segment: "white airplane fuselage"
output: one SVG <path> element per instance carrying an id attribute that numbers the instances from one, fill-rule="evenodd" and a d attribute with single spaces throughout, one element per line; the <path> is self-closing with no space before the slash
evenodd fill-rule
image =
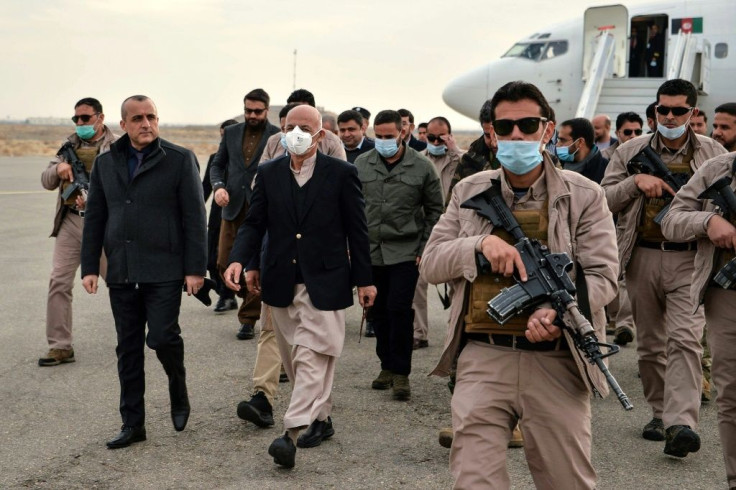
<path id="1" fill-rule="evenodd" d="M 622 6 L 609 6 L 624 12 L 626 26 L 618 25 L 613 65 L 618 67 L 618 72 L 606 78 L 614 80 L 616 85 L 612 92 L 625 100 L 630 84 L 629 110 L 634 110 L 643 116 L 647 105 L 655 100 L 657 87 L 667 79 L 667 69 L 677 36 L 672 33 L 673 22 L 692 23 L 692 19 L 697 19 L 691 35 L 695 40 L 700 54 L 691 81 L 699 88 L 698 107 L 711 118 L 715 107 L 723 103 L 736 101 L 736 91 L 732 88 L 736 78 L 736 11 L 733 0 L 671 0 L 626 9 Z M 481 105 L 494 94 L 496 90 L 509 81 L 521 80 L 533 83 L 541 90 L 554 110 L 558 122 L 574 117 L 585 85 L 586 73 L 584 47 L 595 33 L 596 25 L 586 25 L 583 17 L 550 26 L 517 42 L 503 57 L 465 74 L 452 81 L 442 93 L 446 105 L 476 121 Z M 629 39 L 632 23 L 641 26 L 653 18 L 665 27 L 665 66 L 663 76 L 651 76 L 629 77 Z M 609 106 L 599 112 L 624 111 L 616 106 Z M 701 69 L 702 63 L 709 63 L 709 68 Z M 701 76 L 708 77 L 706 84 L 702 83 Z M 613 26 L 598 27 L 599 32 Z M 609 114 L 613 120 L 617 114 Z"/>

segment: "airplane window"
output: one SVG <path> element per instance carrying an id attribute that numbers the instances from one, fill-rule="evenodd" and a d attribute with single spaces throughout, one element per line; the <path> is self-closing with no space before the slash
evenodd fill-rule
<path id="1" fill-rule="evenodd" d="M 561 55 L 567 52 L 568 46 L 567 41 L 550 41 L 546 46 L 544 50 L 544 54 L 541 59 L 544 60 L 553 58 Z"/>
<path id="2" fill-rule="evenodd" d="M 538 60 L 543 51 L 543 49 L 546 43 L 517 43 L 502 56 L 505 57 L 515 57 L 526 58 L 532 60 Z"/>
<path id="3" fill-rule="evenodd" d="M 539 35 L 538 39 L 546 39 L 550 37 L 552 35 L 549 33 L 545 33 L 540 35 Z"/>
<path id="4" fill-rule="evenodd" d="M 727 43 L 717 43 L 715 46 L 714 50 L 714 54 L 716 58 L 726 58 L 728 54 L 728 47 Z"/>

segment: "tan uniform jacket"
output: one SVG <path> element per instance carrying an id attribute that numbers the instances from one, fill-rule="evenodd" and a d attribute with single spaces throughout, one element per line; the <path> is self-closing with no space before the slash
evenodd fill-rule
<path id="1" fill-rule="evenodd" d="M 465 151 L 461 150 L 452 150 L 448 149 L 444 155 L 436 156 L 429 154 L 426 149 L 420 152 L 420 153 L 427 157 L 433 164 L 440 178 L 440 182 L 442 191 L 443 203 L 447 200 L 449 191 L 453 177 Z"/>
<path id="2" fill-rule="evenodd" d="M 618 268 L 615 231 L 603 190 L 595 183 L 577 173 L 557 169 L 545 152 L 543 165 L 549 203 L 549 248 L 555 252 L 565 252 L 584 268 L 594 325 L 598 339 L 605 339 L 605 316 L 603 308 L 616 296 Z M 420 264 L 420 274 L 431 284 L 452 283 L 453 291 L 450 323 L 443 353 L 432 374 L 448 375 L 458 351 L 464 326 L 464 301 L 466 285 L 477 277 L 475 251 L 481 240 L 492 232 L 492 225 L 474 211 L 460 208 L 461 203 L 490 187 L 492 178 L 501 178 L 507 205 L 513 202 L 513 193 L 504 176 L 503 169 L 479 172 L 462 180 L 454 188 L 447 209 L 433 229 Z M 573 347 L 574 356 L 582 378 L 590 390 L 594 386 L 602 396 L 608 395 L 608 387 L 602 374 L 581 357 Z M 565 332 L 571 347 L 573 342 Z M 573 279 L 576 271 L 570 272 Z"/>
<path id="3" fill-rule="evenodd" d="M 347 160 L 346 154 L 342 142 L 337 135 L 329 131 L 325 131 L 325 136 L 318 144 L 318 149 L 321 153 L 343 160 Z M 274 159 L 283 155 L 286 153 L 280 142 L 282 132 L 279 132 L 269 137 L 259 163 Z"/>
<path id="4" fill-rule="evenodd" d="M 618 141 L 617 141 L 612 145 L 602 150 L 600 150 L 602 156 L 607 159 L 610 160 L 615 151 L 621 144 L 620 140 Z"/>
<path id="5" fill-rule="evenodd" d="M 713 183 L 723 177 L 732 176 L 733 164 L 736 157 L 736 152 L 732 152 L 710 159 L 702 165 L 685 186 L 680 189 L 675 198 L 669 211 L 662 222 L 662 230 L 665 237 L 669 240 L 681 242 L 690 241 L 694 239 L 698 240 L 697 253 L 695 259 L 695 272 L 692 279 L 691 292 L 691 297 L 695 310 L 702 302 L 708 284 L 714 272 L 714 256 L 717 249 L 708 237 L 707 226 L 709 220 L 714 214 L 721 214 L 711 200 L 702 200 L 697 197 Z M 731 188 L 736 190 L 736 179 L 731 184 Z"/>
<path id="6" fill-rule="evenodd" d="M 637 237 L 637 228 L 645 202 L 645 197 L 634 182 L 634 175 L 629 173 L 626 167 L 627 163 L 646 145 L 652 140 L 652 144 L 656 152 L 663 155 L 662 144 L 656 132 L 653 139 L 651 134 L 642 135 L 628 141 L 617 148 L 608 164 L 601 186 L 605 189 L 606 198 L 612 213 L 619 214 L 617 225 L 619 259 L 622 273 L 625 269 L 631 256 Z M 665 163 L 681 162 L 689 144 L 694 144 L 693 158 L 690 164 L 693 171 L 697 170 L 706 160 L 726 152 L 722 146 L 710 138 L 698 135 L 688 128 L 689 140 L 672 158 L 664 159 Z"/>
<path id="7" fill-rule="evenodd" d="M 63 220 L 66 210 L 63 209 L 61 196 L 62 190 L 61 186 L 62 180 L 57 173 L 57 166 L 62 160 L 57 156 L 52 160 L 44 171 L 41 176 L 41 182 L 43 187 L 48 190 L 52 190 L 59 189 L 59 198 L 57 202 L 54 224 L 51 237 L 56 236 Z M 105 125 L 102 137 L 102 142 L 99 153 L 109 151 L 110 145 L 119 138 Z M 75 149 L 81 147 L 92 146 L 94 145 L 79 138 L 76 133 L 69 136 L 68 140 L 72 142 Z"/>

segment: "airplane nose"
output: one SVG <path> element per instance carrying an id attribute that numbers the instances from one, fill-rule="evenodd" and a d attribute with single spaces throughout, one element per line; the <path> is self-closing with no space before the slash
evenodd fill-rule
<path id="1" fill-rule="evenodd" d="M 442 96 L 444 101 L 449 107 L 470 118 L 477 120 L 481 106 L 487 100 L 502 86 L 506 83 L 513 80 L 522 80 L 531 81 L 532 70 L 535 64 L 533 61 L 516 58 L 502 58 L 475 69 L 453 80 L 444 90 Z"/>
<path id="2" fill-rule="evenodd" d="M 450 82 L 443 92 L 442 97 L 445 103 L 453 109 L 462 114 L 475 119 L 482 104 L 488 97 L 489 89 L 488 85 L 489 65 L 475 69 L 457 78 Z"/>

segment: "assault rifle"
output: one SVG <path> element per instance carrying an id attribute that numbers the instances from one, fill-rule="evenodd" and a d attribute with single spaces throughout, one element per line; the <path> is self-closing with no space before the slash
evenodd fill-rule
<path id="1" fill-rule="evenodd" d="M 698 196 L 699 199 L 712 199 L 715 204 L 723 210 L 725 214 L 736 217 L 736 195 L 730 186 L 732 178 L 728 177 L 724 177 L 715 182 Z M 720 269 L 714 277 L 714 281 L 724 289 L 730 289 L 732 285 L 736 282 L 736 258 L 731 260 Z"/>
<path id="2" fill-rule="evenodd" d="M 62 146 L 56 155 L 71 165 L 74 180 L 63 190 L 61 197 L 64 202 L 68 199 L 77 191 L 84 192 L 89 191 L 89 178 L 84 165 L 79 159 L 74 150 L 73 145 L 70 141 L 66 141 Z"/>
<path id="3" fill-rule="evenodd" d="M 526 237 L 519 224 L 503 199 L 500 181 L 493 179 L 491 188 L 465 201 L 460 207 L 474 210 L 481 216 L 489 220 L 495 227 L 505 229 L 515 240 L 515 247 L 521 256 L 528 278 L 526 282 L 521 282 L 517 271 L 513 274 L 517 284 L 509 288 L 505 288 L 495 297 L 489 301 L 487 313 L 501 325 L 523 311 L 547 301 L 551 302 L 554 309 L 573 339 L 576 348 L 593 364 L 599 368 L 622 405 L 627 410 L 632 410 L 633 406 L 603 361 L 603 359 L 618 352 L 620 347 L 611 344 L 599 342 L 590 323 L 580 311 L 575 298 L 576 286 L 567 274 L 573 264 L 567 253 L 551 253 L 548 248 L 537 240 Z M 485 264 L 490 270 L 490 265 L 481 252 L 478 259 L 482 269 Z M 605 355 L 601 351 L 601 345 L 609 350 Z"/>
<path id="4" fill-rule="evenodd" d="M 688 178 L 685 174 L 674 174 L 662 161 L 658 154 L 653 150 L 651 146 L 647 145 L 627 163 L 627 170 L 633 174 L 642 174 L 651 175 L 660 178 L 672 188 L 676 192 L 687 182 Z M 661 225 L 662 220 L 670 208 L 672 196 L 668 198 L 669 201 L 653 220 L 657 225 Z"/>

